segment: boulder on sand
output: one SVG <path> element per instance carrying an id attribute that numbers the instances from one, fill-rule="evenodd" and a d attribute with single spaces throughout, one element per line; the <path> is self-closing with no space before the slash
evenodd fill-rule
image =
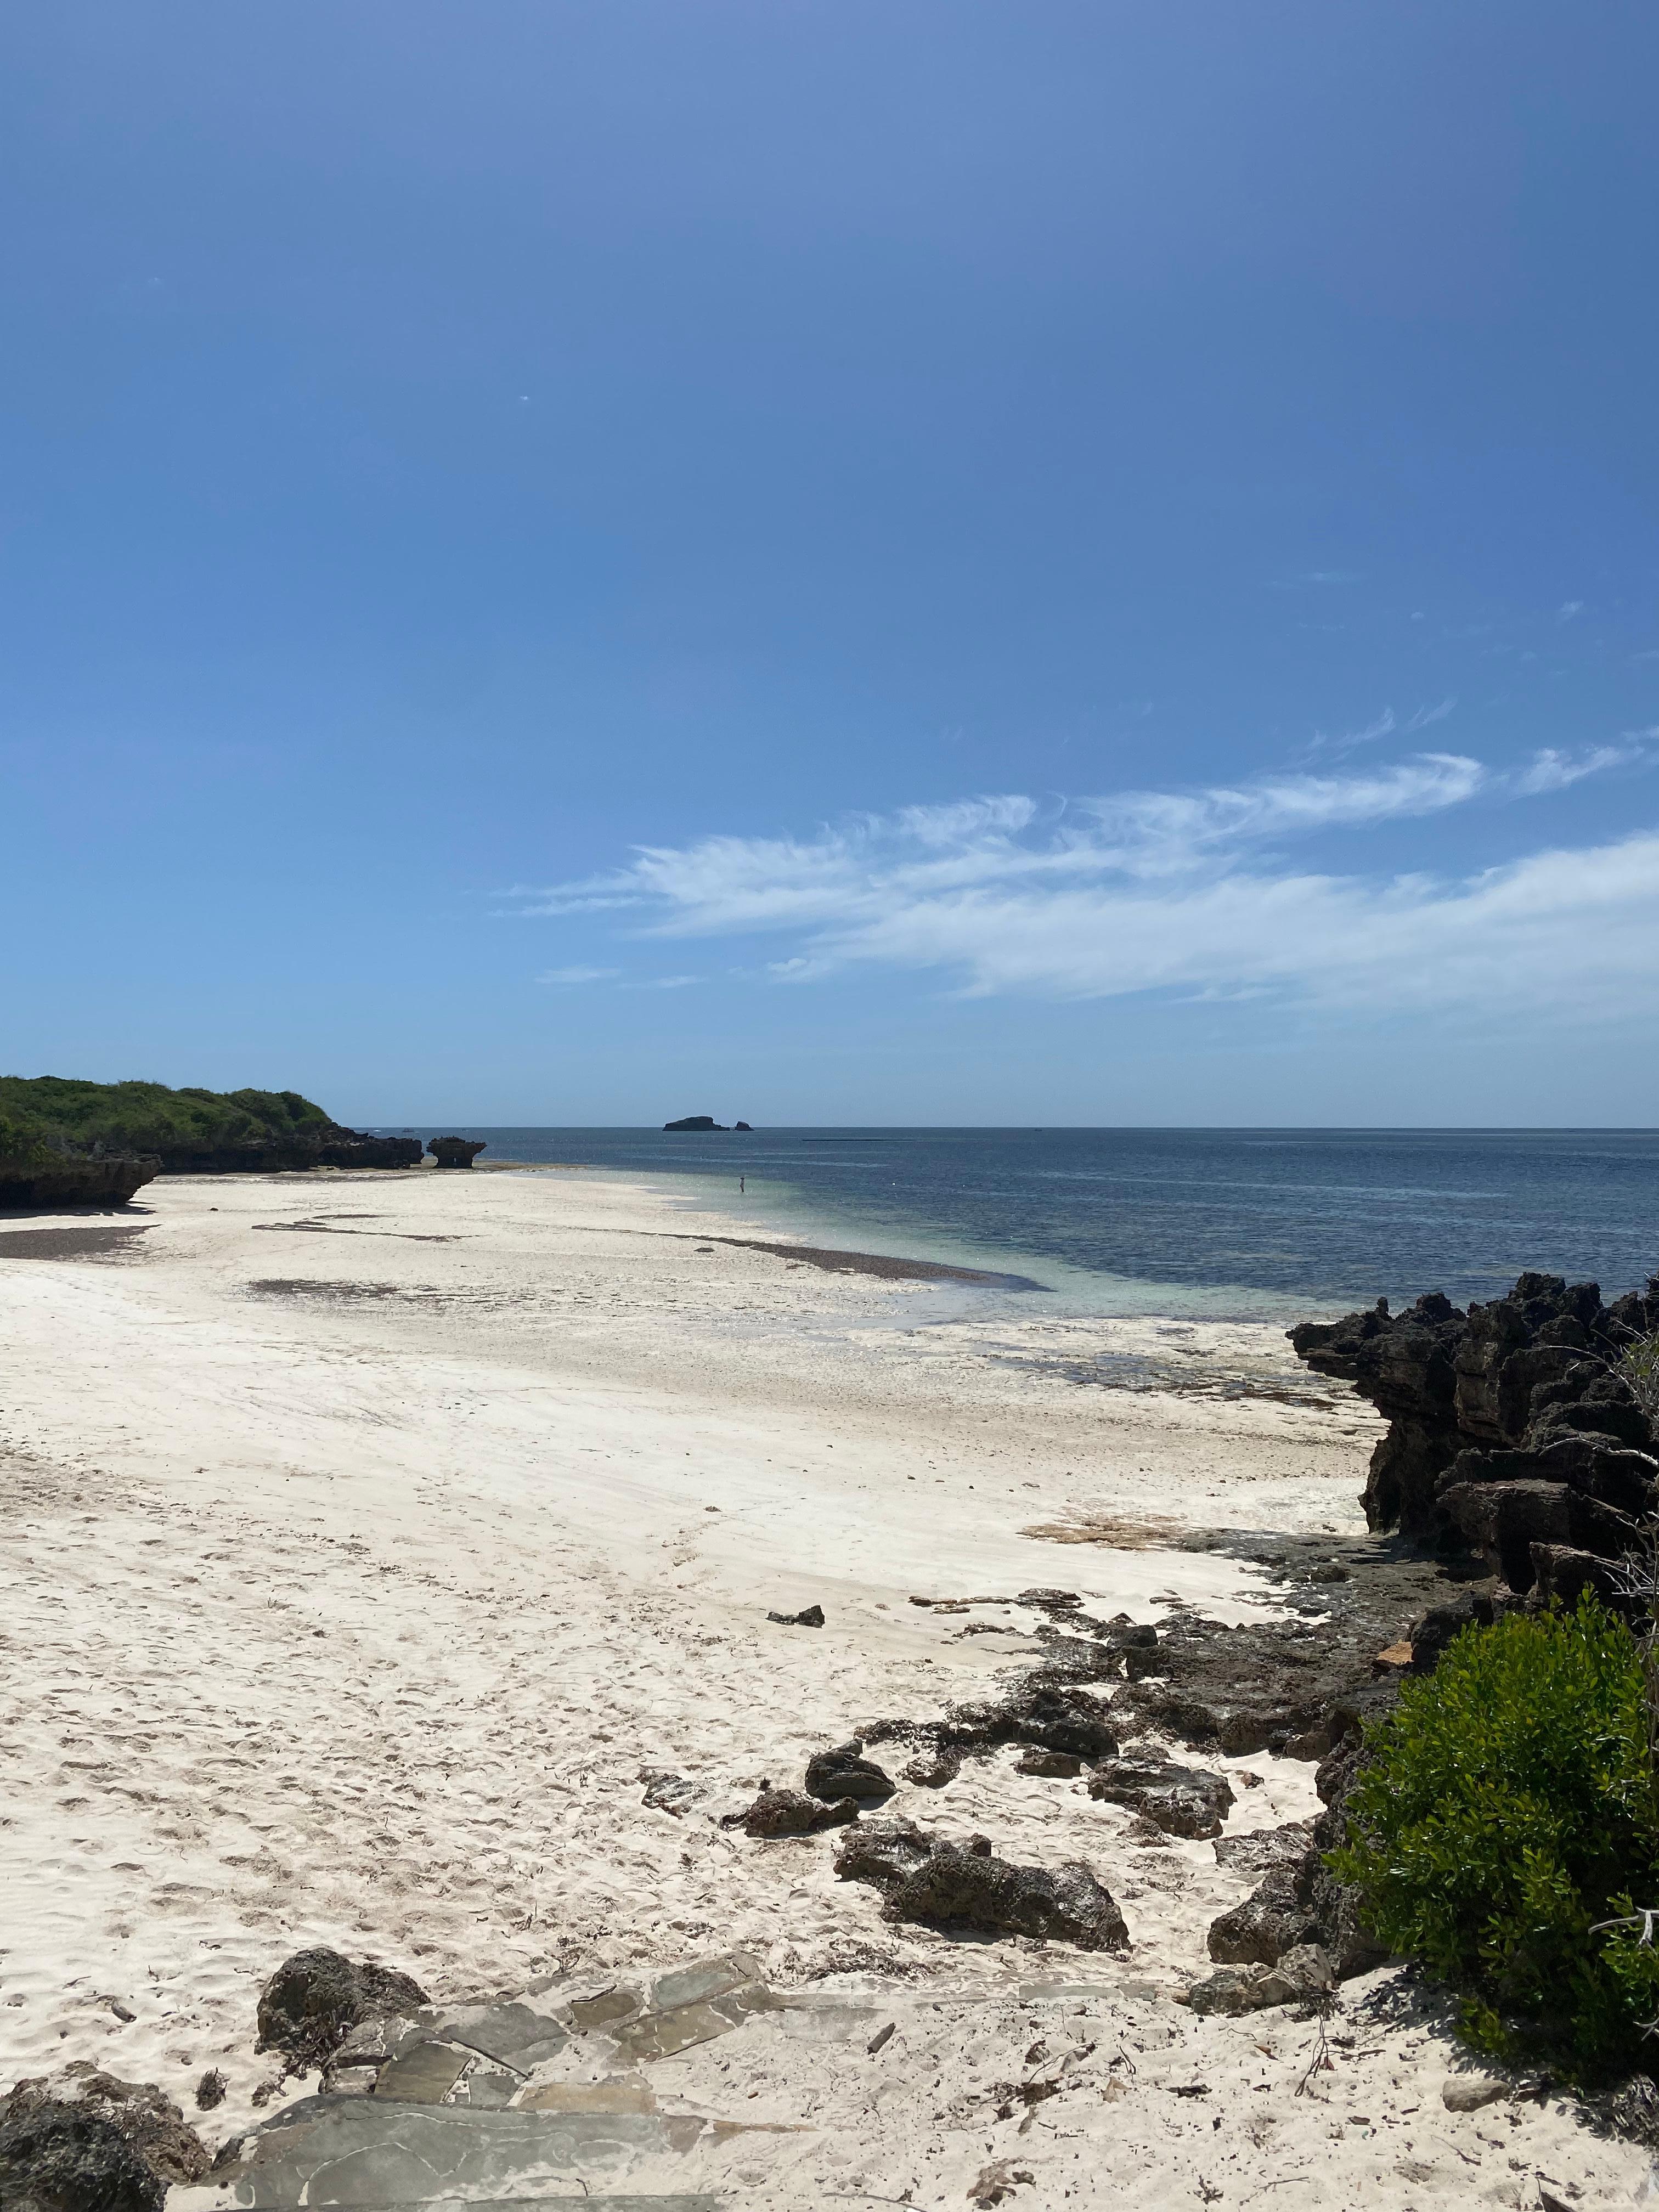
<path id="1" fill-rule="evenodd" d="M 1212 1958 L 1227 1966 L 1267 1967 L 1310 1945 L 1318 1947 L 1337 1979 L 1345 1980 L 1381 1964 L 1389 1954 L 1363 1923 L 1358 1891 L 1339 1883 L 1324 1863 L 1324 1855 L 1342 1841 L 1346 1829 L 1346 1802 L 1359 1771 L 1364 1743 L 1356 1712 L 1339 1713 L 1335 1723 L 1346 1731 L 1339 1745 L 1317 1769 L 1315 1785 L 1326 1808 L 1313 1825 L 1311 1839 L 1297 1860 L 1288 1858 L 1292 1836 L 1285 1831 L 1286 1857 L 1272 1866 L 1251 1895 L 1212 1923 L 1207 1943 Z"/>
<path id="2" fill-rule="evenodd" d="M 1273 1966 L 1224 1966 L 1190 1989 L 1185 2000 L 1194 2013 L 1237 2014 L 1292 2002 L 1316 2001 L 1326 1996 L 1335 1984 L 1331 1960 L 1318 1945 L 1309 1943 L 1294 1947 Z"/>
<path id="3" fill-rule="evenodd" d="M 1301 1863 L 1271 1867 L 1249 1897 L 1211 1923 L 1207 1940 L 1208 1954 L 1220 1966 L 1268 1966 L 1275 1963 L 1288 1952 L 1316 1938 L 1320 1932 L 1319 1920 L 1302 1895 Z"/>
<path id="4" fill-rule="evenodd" d="M 371 1962 L 355 1963 L 331 1949 L 319 1947 L 291 1955 L 268 1980 L 261 1993 L 258 2011 L 258 2050 L 281 2051 L 291 2072 L 303 2072 L 326 2061 L 350 2030 L 368 2020 L 413 2015 L 430 2001 L 424 1991 L 410 1977 Z"/>
<path id="5" fill-rule="evenodd" d="M 775 1790 L 764 1783 L 755 1800 L 740 1819 L 744 1832 L 757 1838 L 808 1835 L 859 1820 L 859 1805 L 850 1796 L 831 1803 L 792 1790 Z"/>
<path id="6" fill-rule="evenodd" d="M 862 1741 L 854 1740 L 849 1743 L 815 1755 L 805 1768 L 805 1789 L 811 1796 L 830 1803 L 848 1798 L 863 1802 L 883 1802 L 895 1793 L 896 1784 L 880 1766 L 861 1757 Z"/>
<path id="7" fill-rule="evenodd" d="M 7 2122 L 40 2115 L 44 2141 L 70 2148 L 70 2166 L 82 2171 L 75 2143 L 83 2146 L 88 2174 L 113 2186 L 118 2167 L 109 2165 L 106 2139 L 94 2128 L 88 2133 L 52 2114 L 67 2114 L 108 2124 L 160 2187 L 195 2183 L 208 2170 L 210 2154 L 178 2106 L 155 2084 L 128 2082 L 84 2060 L 69 2063 L 58 2075 L 20 2081 L 0 2108 Z M 36 2201 L 55 2212 L 59 2199 L 48 2193 L 32 2198 L 27 2187 L 14 2194 L 0 2160 L 0 2206 L 21 2212 Z M 102 2197 L 88 2199 L 102 2208 Z"/>
<path id="8" fill-rule="evenodd" d="M 893 1821 L 858 1826 L 837 1846 L 834 1868 L 838 1879 L 861 1881 L 884 1890 L 896 1887 L 907 1875 L 926 1863 L 935 1849 L 935 1838 L 910 1821 Z"/>
<path id="9" fill-rule="evenodd" d="M 868 1881 L 884 1892 L 884 1917 L 940 1927 L 959 1927 L 1063 1941 L 1090 1950 L 1126 1948 L 1128 1933 L 1115 1902 L 1085 1865 L 1072 1861 L 1054 1869 L 1017 1865 L 995 1857 L 988 1838 L 974 1836 L 965 1847 L 939 1841 L 908 1822 L 855 1831 L 836 1853 L 836 1871 L 840 1878 Z"/>
<path id="10" fill-rule="evenodd" d="M 1018 1865 L 994 1857 L 986 1839 L 975 1837 L 965 1848 L 944 1844 L 888 1893 L 884 1917 L 943 1927 L 960 1926 L 1068 1942 L 1088 1951 L 1126 1948 L 1127 1929 L 1115 1899 L 1082 1862 L 1068 1862 L 1054 1869 Z"/>
<path id="11" fill-rule="evenodd" d="M 167 2189 L 115 2123 L 88 2106 L 49 2097 L 21 2098 L 16 2090 L 0 2110 L 0 2204 L 15 2212 L 162 2212 Z"/>
<path id="12" fill-rule="evenodd" d="M 1148 1818 L 1167 1833 L 1191 1838 L 1215 1837 L 1236 1800 L 1231 1788 L 1223 1776 L 1153 1756 L 1127 1755 L 1097 1767 L 1088 1786 L 1091 1797 L 1123 1806 Z"/>

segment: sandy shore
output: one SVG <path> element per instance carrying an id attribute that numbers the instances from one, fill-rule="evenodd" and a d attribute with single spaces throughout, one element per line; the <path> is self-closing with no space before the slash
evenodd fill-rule
<path id="1" fill-rule="evenodd" d="M 1042 1622 L 1017 1602 L 943 1615 L 908 1601 L 1064 1586 L 1098 1612 L 1152 1619 L 1176 1596 L 1237 1620 L 1273 1608 L 1258 1572 L 1223 1555 L 1056 1540 L 1101 1522 L 1354 1531 L 1371 1414 L 1297 1369 L 1279 1331 L 1239 1325 L 1067 1319 L 1010 1294 L 794 1260 L 744 1221 L 687 1209 L 671 1194 L 594 1176 L 425 1174 L 166 1180 L 140 1194 L 141 1234 L 107 1237 L 96 1222 L 16 1219 L 0 1236 L 5 1808 L 0 1818 L 0 2083 L 82 2057 L 188 2100 L 209 2065 L 231 2081 L 210 2137 L 246 2123 L 270 2063 L 251 2048 L 258 1986 L 288 1951 L 318 1942 L 407 1967 L 442 1998 L 525 1986 L 536 1975 L 686 1959 L 740 1942 L 782 1983 L 868 1987 L 870 1975 L 1011 1990 L 1033 1971 L 1029 1945 L 964 1946 L 883 1923 L 873 1892 L 835 1881 L 823 1842 L 758 1847 L 712 1820 L 877 1715 L 924 1717 L 992 1686 Z M 1588 2136 L 1559 2106 L 1452 2116 L 1438 2094 L 1458 2058 L 1437 2014 L 1417 2007 L 1409 2036 L 1364 2027 L 1333 2077 L 1297 2099 L 1301 2030 L 1177 2017 L 1214 2077 L 1202 2122 L 1237 2163 L 1228 2202 L 1325 2203 L 1331 2161 L 1379 2204 L 1418 2204 L 1448 2191 L 1530 2207 L 1543 2171 L 1580 2203 L 1630 2203 L 1647 2161 Z M 1149 2007 L 1201 1967 L 1207 1922 L 1248 1889 L 1202 1843 L 1136 1847 L 1127 1819 L 1070 1784 L 1018 1775 L 1010 1759 L 969 1768 L 944 1793 L 905 1790 L 890 1808 L 1029 1860 L 1087 1859 L 1123 1905 Z M 971 2036 L 890 2072 L 864 2186 L 879 2192 L 908 2160 L 913 2203 L 961 2203 L 988 2140 L 971 2105 Z M 1137 2136 L 1132 2172 L 1068 2165 L 1063 2193 L 1081 2202 L 1198 2203 L 1190 2111 Z M 1212 1764 L 1249 1772 L 1229 1833 L 1313 1811 L 1312 1768 L 1265 1755 Z M 678 1816 L 644 1803 L 645 1767 L 687 1778 Z M 817 1602 L 823 1630 L 779 1628 L 765 1616 Z M 1050 1945 L 1044 1972 L 1103 1971 Z M 1257 2075 L 1272 2045 L 1275 2135 Z"/>

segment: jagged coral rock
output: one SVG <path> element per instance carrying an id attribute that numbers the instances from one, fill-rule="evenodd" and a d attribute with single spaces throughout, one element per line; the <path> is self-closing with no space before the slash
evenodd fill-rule
<path id="1" fill-rule="evenodd" d="M 1401 1316 L 1390 1315 L 1386 1302 L 1331 1324 L 1303 1323 L 1290 1333 L 1297 1353 L 1318 1372 L 1347 1380 L 1389 1419 L 1389 1430 L 1374 1454 L 1364 1502 L 1371 1527 L 1481 1551 L 1519 1592 L 1533 1587 L 1532 1544 L 1565 1545 L 1607 1558 L 1625 1549 L 1630 1531 L 1618 1518 L 1650 1512 L 1659 1492 L 1659 1445 L 1651 1420 L 1616 1370 L 1626 1345 L 1659 1328 L 1659 1279 L 1604 1307 L 1597 1285 L 1523 1273 L 1506 1297 L 1462 1311 L 1438 1292 L 1422 1297 Z M 1490 1494 L 1497 1486 L 1528 1486 L 1534 1494 L 1504 1501 Z M 1547 1499 L 1540 1485 L 1567 1493 Z"/>

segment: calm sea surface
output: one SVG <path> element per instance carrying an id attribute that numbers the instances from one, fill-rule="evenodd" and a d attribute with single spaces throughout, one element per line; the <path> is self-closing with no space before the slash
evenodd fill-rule
<path id="1" fill-rule="evenodd" d="M 659 1130 L 471 1127 L 457 1132 L 485 1140 L 491 1158 L 578 1164 L 679 1188 L 689 1204 L 713 1204 L 793 1234 L 872 1250 L 955 1261 L 1036 1277 L 1068 1309 L 1115 1313 L 1169 1311 L 1280 1318 L 1442 1289 L 1460 1303 L 1496 1295 L 1527 1267 L 1599 1281 L 1608 1295 L 1640 1284 L 1659 1267 L 1659 1131 L 763 1129 L 750 1133 L 666 1134 Z"/>

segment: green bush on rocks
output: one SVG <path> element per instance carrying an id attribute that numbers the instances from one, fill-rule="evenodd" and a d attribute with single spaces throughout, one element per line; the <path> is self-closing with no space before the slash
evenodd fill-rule
<path id="1" fill-rule="evenodd" d="M 9 1113 L 0 1106 L 0 1159 L 21 1167 L 40 1165 L 50 1157 L 46 1129 L 30 1115 Z"/>
<path id="2" fill-rule="evenodd" d="M 193 1150 L 209 1152 L 319 1136 L 334 1128 L 325 1111 L 295 1091 L 270 1092 L 250 1089 L 220 1095 L 198 1087 L 173 1091 L 158 1084 L 134 1080 L 111 1084 L 53 1077 L 27 1079 L 0 1076 L 0 1115 L 30 1123 L 77 1150 L 93 1147 L 161 1154 Z"/>
<path id="3" fill-rule="evenodd" d="M 1365 1922 L 1393 1949 L 1417 1959 L 1461 1993 L 1462 2033 L 1474 2047 L 1505 2059 L 1553 2062 L 1580 2082 L 1605 2077 L 1642 2060 L 1646 2025 L 1659 2014 L 1659 1950 L 1645 1907 L 1659 1904 L 1659 1832 L 1644 1649 L 1622 1621 L 1587 1597 L 1575 1612 L 1511 1617 L 1461 1634 L 1430 1676 L 1404 1685 L 1397 1708 L 1367 1730 L 1367 1759 L 1347 1801 L 1348 1840 L 1328 1859 L 1336 1878 L 1359 1888 Z"/>

